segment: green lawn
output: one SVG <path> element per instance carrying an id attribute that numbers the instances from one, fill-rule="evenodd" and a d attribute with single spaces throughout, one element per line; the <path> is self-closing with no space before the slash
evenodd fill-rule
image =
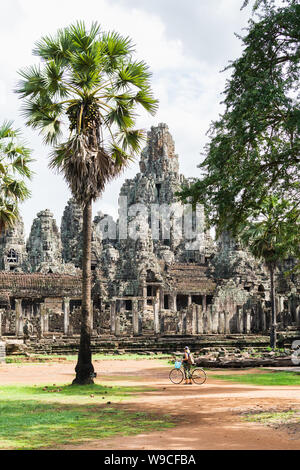
<path id="1" fill-rule="evenodd" d="M 252 422 L 258 422 L 264 424 L 270 425 L 275 424 L 284 424 L 293 422 L 294 423 L 300 423 L 300 410 L 286 410 L 288 411 L 270 412 L 264 412 L 252 414 L 247 415 L 244 420 Z"/>
<path id="2" fill-rule="evenodd" d="M 214 378 L 237 383 L 241 383 L 245 384 L 273 386 L 294 385 L 300 385 L 300 373 L 295 372 L 275 371 L 265 371 L 258 373 L 252 373 L 240 375 L 222 375 L 214 374 L 213 377 Z"/>
<path id="3" fill-rule="evenodd" d="M 0 449 L 37 449 L 45 447 L 56 447 L 68 443 L 72 444 L 119 435 L 131 435 L 175 426 L 168 416 L 158 416 L 137 412 L 131 412 L 118 408 L 117 403 L 134 396 L 142 391 L 149 390 L 141 387 L 106 387 L 96 384 L 89 386 L 52 385 L 48 386 L 6 386 L 0 388 Z"/>

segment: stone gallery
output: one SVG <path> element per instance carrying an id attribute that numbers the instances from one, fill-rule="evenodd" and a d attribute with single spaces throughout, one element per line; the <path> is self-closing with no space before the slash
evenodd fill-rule
<path id="1" fill-rule="evenodd" d="M 93 304 L 93 338 L 105 338 L 158 337 L 195 335 L 268 334 L 271 315 L 269 275 L 263 263 L 256 260 L 226 233 L 215 242 L 206 227 L 204 212 L 201 206 L 194 211 L 189 207 L 180 205 L 175 195 L 181 185 L 194 182 L 179 173 L 179 165 L 173 140 L 166 124 L 160 124 L 149 131 L 147 145 L 140 157 L 140 172 L 132 179 L 126 180 L 121 189 L 119 201 L 119 217 L 116 222 L 108 215 L 99 213 L 94 219 L 92 244 Z M 71 199 L 64 210 L 60 230 L 49 209 L 38 213 L 33 222 L 29 238 L 25 241 L 22 221 L 0 236 L 0 337 L 34 338 L 38 342 L 46 338 L 54 342 L 61 338 L 76 338 L 80 333 L 82 213 L 81 208 Z M 278 330 L 300 329 L 299 276 L 290 272 L 294 262 L 291 258 L 277 270 L 276 297 Z"/>

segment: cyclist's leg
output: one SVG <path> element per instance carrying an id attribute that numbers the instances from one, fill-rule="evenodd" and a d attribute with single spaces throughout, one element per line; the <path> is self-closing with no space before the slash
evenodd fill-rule
<path id="1" fill-rule="evenodd" d="M 187 374 L 189 382 L 187 383 L 191 384 L 193 383 L 192 380 L 191 366 L 190 364 L 186 365 L 188 366 L 187 369 Z"/>
<path id="2" fill-rule="evenodd" d="M 187 365 L 184 361 L 183 363 L 183 367 L 185 382 L 185 384 L 188 384 L 188 372 Z"/>

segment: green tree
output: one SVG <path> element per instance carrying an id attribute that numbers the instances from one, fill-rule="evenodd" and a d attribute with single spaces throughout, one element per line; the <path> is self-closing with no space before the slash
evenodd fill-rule
<path id="1" fill-rule="evenodd" d="M 263 201 L 259 210 L 255 211 L 249 219 L 246 225 L 240 226 L 239 233 L 239 237 L 242 242 L 252 253 L 257 258 L 263 259 L 269 271 L 270 275 L 271 309 L 271 317 L 270 344 L 272 348 L 276 348 L 276 315 L 275 288 L 274 275 L 279 263 L 292 256 L 296 256 L 299 258 L 300 253 L 299 240 L 299 231 L 300 219 L 298 211 L 287 200 L 281 200 L 274 195 L 267 198 Z"/>
<path id="2" fill-rule="evenodd" d="M 211 124 L 209 141 L 205 149 L 205 160 L 200 164 L 201 178 L 193 185 L 182 189 L 181 197 L 184 201 L 190 199 L 195 203 L 200 202 L 204 204 L 209 222 L 217 227 L 217 232 L 228 230 L 235 234 L 240 224 L 245 222 L 252 211 L 258 209 L 267 196 L 271 196 L 275 192 L 279 197 L 290 201 L 294 210 L 299 209 L 300 119 L 299 101 L 300 33 L 300 6 L 298 0 L 287 0 L 280 8 L 271 0 L 257 0 L 254 5 L 257 17 L 250 19 L 245 36 L 240 38 L 244 46 L 242 56 L 231 63 L 226 70 L 231 70 L 233 75 L 227 80 L 224 96 L 225 110 L 218 120 Z M 288 206 L 282 206 L 285 216 L 292 209 Z"/>
<path id="3" fill-rule="evenodd" d="M 144 135 L 143 131 L 134 129 L 136 118 L 136 110 L 139 104 L 147 111 L 154 114 L 158 105 L 152 94 L 150 83 L 151 72 L 143 61 L 133 61 L 134 47 L 130 39 L 122 37 L 116 32 L 102 32 L 98 23 L 93 23 L 89 32 L 82 21 L 74 25 L 58 31 L 54 37 L 46 36 L 37 43 L 33 53 L 42 59 L 42 65 L 35 65 L 20 72 L 22 77 L 17 90 L 25 101 L 23 110 L 28 125 L 40 130 L 46 143 L 52 144 L 54 148 L 50 161 L 50 167 L 60 171 L 64 176 L 74 197 L 83 209 L 83 245 L 81 337 L 75 378 L 73 383 L 82 384 L 92 383 L 94 369 L 92 364 L 90 343 L 91 335 L 91 254 L 92 204 L 101 194 L 109 181 L 120 173 L 140 148 Z M 69 125 L 70 134 L 68 139 L 64 139 L 63 124 Z"/>
<path id="4" fill-rule="evenodd" d="M 30 168 L 31 158 L 31 152 L 21 140 L 21 135 L 19 130 L 14 129 L 12 121 L 5 121 L 0 127 L 0 233 L 7 228 L 13 226 L 19 216 L 18 204 L 26 199 L 30 196 L 30 192 L 26 185 L 24 179 L 30 179 L 32 175 Z"/>

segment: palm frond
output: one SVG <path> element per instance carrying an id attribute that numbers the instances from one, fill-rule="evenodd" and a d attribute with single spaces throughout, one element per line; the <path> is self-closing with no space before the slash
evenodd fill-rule
<path id="1" fill-rule="evenodd" d="M 134 62 L 130 62 L 126 64 L 122 65 L 119 71 L 117 80 L 115 85 L 117 89 L 127 89 L 128 85 L 132 85 L 138 88 L 143 89 L 148 87 L 150 82 L 150 78 L 152 74 L 150 73 L 149 68 L 145 62 L 141 61 L 136 61 Z"/>
<path id="2" fill-rule="evenodd" d="M 3 122 L 0 127 L 0 142 L 2 139 L 11 138 L 16 138 L 20 136 L 20 131 L 17 129 L 13 129 L 13 121 L 9 121 L 7 120 Z"/>
<path id="3" fill-rule="evenodd" d="M 62 121 L 59 119 L 63 110 L 63 106 L 58 103 L 52 102 L 49 97 L 39 97 L 37 98 L 25 101 L 22 107 L 22 114 L 26 119 L 26 124 L 34 128 L 39 130 L 44 139 L 45 143 L 55 144 L 62 134 Z"/>
<path id="4" fill-rule="evenodd" d="M 107 33 L 103 33 L 100 44 L 101 46 L 101 52 L 103 56 L 106 60 L 105 65 L 106 71 L 109 72 L 114 71 L 116 67 L 124 57 L 130 56 L 134 51 L 134 45 L 129 37 L 123 37 L 116 32 L 112 31 Z"/>
<path id="5" fill-rule="evenodd" d="M 59 62 L 56 60 L 49 60 L 45 66 L 44 72 L 45 76 L 44 80 L 46 85 L 47 94 L 52 97 L 56 95 L 61 99 L 69 96 L 70 92 L 63 79 L 64 69 L 61 62 Z"/>
<path id="6" fill-rule="evenodd" d="M 152 93 L 150 88 L 143 88 L 138 92 L 134 98 L 134 102 L 139 104 L 151 114 L 153 115 L 157 112 L 158 108 L 159 100 L 155 99 Z"/>
<path id="7" fill-rule="evenodd" d="M 46 61 L 55 59 L 65 65 L 67 64 L 69 59 L 69 55 L 72 51 L 74 47 L 70 33 L 68 28 L 58 30 L 56 36 L 44 36 L 41 40 L 36 42 L 33 50 L 33 54 L 41 58 Z"/>
<path id="8" fill-rule="evenodd" d="M 117 125 L 119 129 L 129 129 L 133 127 L 135 123 L 135 116 L 133 112 L 128 108 L 128 104 L 121 101 L 119 101 L 116 107 L 111 109 L 106 116 L 106 125 L 111 126 L 115 124 Z"/>
<path id="9" fill-rule="evenodd" d="M 2 180 L 3 183 L 2 188 L 2 194 L 4 195 L 5 199 L 12 199 L 17 202 L 19 201 L 23 201 L 29 197 L 31 193 L 30 191 L 22 180 L 18 180 L 14 179 L 10 176 L 5 176 Z"/>
<path id="10" fill-rule="evenodd" d="M 118 134 L 117 133 L 116 139 L 123 151 L 129 154 L 135 154 L 142 150 L 141 149 L 142 144 L 146 139 L 146 135 L 145 131 L 141 130 L 137 130 L 125 129 L 123 131 Z"/>
<path id="11" fill-rule="evenodd" d="M 69 29 L 73 44 L 77 50 L 81 50 L 83 52 L 87 53 L 93 45 L 95 41 L 99 35 L 100 31 L 100 26 L 97 22 L 93 22 L 91 27 L 89 31 L 87 30 L 84 21 L 79 21 L 72 25 L 71 25 Z"/>
<path id="12" fill-rule="evenodd" d="M 18 206 L 15 204 L 9 202 L 2 197 L 0 195 L 0 233 L 1 233 L 6 229 L 9 227 L 15 226 L 14 225 L 19 217 L 19 213 Z"/>
<path id="13" fill-rule="evenodd" d="M 20 94 L 22 98 L 30 96 L 34 97 L 40 94 L 44 94 L 47 87 L 47 84 L 44 76 L 39 66 L 35 65 L 19 71 L 19 75 L 24 79 L 18 82 L 18 85 L 15 91 Z"/>

